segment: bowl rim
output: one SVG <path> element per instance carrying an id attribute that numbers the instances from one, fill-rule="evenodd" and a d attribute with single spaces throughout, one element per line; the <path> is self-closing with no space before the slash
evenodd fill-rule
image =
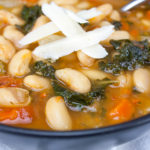
<path id="1" fill-rule="evenodd" d="M 114 125 L 103 127 L 91 129 L 82 130 L 66 131 L 56 131 L 46 130 L 30 129 L 18 127 L 9 126 L 9 125 L 0 124 L 0 132 L 5 132 L 13 134 L 26 135 L 26 136 L 47 137 L 65 137 L 63 138 L 72 137 L 77 137 L 90 136 L 103 134 L 107 134 L 111 133 L 128 129 L 144 125 L 150 123 L 150 114 L 148 114 L 146 115 L 141 117 L 127 122 L 115 125 Z"/>

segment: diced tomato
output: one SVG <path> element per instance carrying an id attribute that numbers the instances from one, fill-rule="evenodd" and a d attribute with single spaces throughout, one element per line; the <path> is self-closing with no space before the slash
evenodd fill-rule
<path id="1" fill-rule="evenodd" d="M 119 123 L 127 121 L 133 118 L 132 117 L 132 116 L 135 110 L 134 106 L 130 101 L 126 99 L 122 99 L 114 108 L 112 108 L 108 114 L 110 119 L 116 123 Z"/>
<path id="2" fill-rule="evenodd" d="M 5 87 L 21 87 L 23 84 L 23 80 L 21 79 L 8 76 L 0 76 L 0 88 Z"/>
<path id="3" fill-rule="evenodd" d="M 32 113 L 31 108 L 25 107 L 27 108 L 17 108 L 5 109 L 1 109 L 0 112 L 0 123 L 9 124 L 28 124 L 32 122 Z"/>

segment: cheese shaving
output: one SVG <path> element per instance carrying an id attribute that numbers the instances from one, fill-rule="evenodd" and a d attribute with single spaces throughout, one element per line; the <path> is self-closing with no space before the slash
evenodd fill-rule
<path id="1" fill-rule="evenodd" d="M 44 38 L 44 37 L 48 37 L 47 36 L 55 33 L 60 31 L 58 27 L 52 22 L 50 22 L 36 29 L 31 32 L 30 32 L 19 41 L 19 44 L 23 46 L 24 46 L 26 45 L 34 42 Z"/>
<path id="2" fill-rule="evenodd" d="M 65 10 L 69 17 L 73 19 L 75 21 L 82 24 L 87 23 L 88 23 L 88 21 L 79 16 L 73 12 L 72 11 L 65 9 L 67 10 Z"/>
<path id="3" fill-rule="evenodd" d="M 88 20 L 92 18 L 100 15 L 101 13 L 102 15 L 102 12 L 97 10 L 96 8 L 93 8 L 88 10 L 83 10 L 77 13 L 77 14 L 69 10 L 65 9 L 65 10 L 69 17 L 73 19 L 75 21 L 81 24 L 88 23 L 87 19 Z"/>
<path id="4" fill-rule="evenodd" d="M 96 17 L 102 14 L 102 12 L 97 10 L 96 8 L 92 8 L 88 10 L 83 10 L 77 13 L 77 15 L 86 20 L 88 20 L 92 18 Z"/>
<path id="5" fill-rule="evenodd" d="M 61 30 L 52 22 L 50 22 L 38 28 L 33 31 L 32 31 L 22 38 L 19 42 L 20 45 L 24 46 L 28 44 L 33 43 L 33 42 L 38 41 L 49 35 L 59 32 Z M 91 8 L 93 9 L 85 10 L 81 11 L 77 13 L 77 16 L 76 14 L 70 11 L 65 9 L 65 10 L 68 14 L 68 15 L 70 14 L 70 17 L 73 16 L 75 16 L 71 18 L 77 21 L 79 22 L 77 23 L 85 23 L 89 22 L 85 20 L 87 20 L 97 16 L 100 14 L 101 14 L 101 12 L 96 10 L 96 8 Z M 72 15 L 71 14 L 72 13 Z"/>
<path id="6" fill-rule="evenodd" d="M 54 22 L 57 27 L 61 30 L 61 32 L 68 37 L 70 37 L 80 33 L 85 33 L 85 32 L 79 24 L 75 21 L 70 18 L 64 10 L 65 9 L 62 9 L 53 2 L 50 4 L 43 4 L 42 7 L 42 11 L 44 14 L 45 15 L 53 22 Z"/>
<path id="7" fill-rule="evenodd" d="M 54 3 L 49 4 L 51 5 L 45 4 L 42 7 L 43 13 L 53 21 L 67 37 L 71 37 L 75 35 L 81 34 L 85 34 L 86 33 L 79 24 L 70 18 L 63 10 L 64 9 L 59 9 L 61 8 Z M 98 44 L 90 47 L 88 47 L 84 49 L 82 49 L 83 52 L 89 56 L 95 58 L 102 58 L 106 56 L 107 54 L 106 50 L 101 46 Z M 110 32 L 110 36 L 112 32 L 110 30 Z M 105 39 L 104 37 L 103 41 Z M 108 32 L 109 32 L 109 31 L 105 31 Z"/>
<path id="8" fill-rule="evenodd" d="M 82 53 L 83 52 L 87 55 L 93 58 L 98 59 L 106 57 L 108 54 L 104 47 L 103 48 L 100 44 L 96 44 L 96 45 L 91 46 L 84 49 L 82 49 Z"/>
<path id="9" fill-rule="evenodd" d="M 111 25 L 107 26 L 87 32 L 83 34 L 79 34 L 75 36 L 71 37 L 67 37 L 50 43 L 37 47 L 33 52 L 33 54 L 37 56 L 45 59 L 50 58 L 54 60 L 56 60 L 63 56 L 65 56 L 75 51 L 86 48 L 92 46 L 109 37 L 112 32 L 113 34 L 113 28 L 115 28 Z M 100 53 L 99 50 L 98 53 Z"/>
<path id="10" fill-rule="evenodd" d="M 45 35 L 47 36 L 55 33 L 59 31 L 61 31 L 67 37 L 62 39 L 47 43 L 36 48 L 33 52 L 33 54 L 41 58 L 47 59 L 48 58 L 52 58 L 50 59 L 56 60 L 71 53 L 75 51 L 81 50 L 82 51 L 89 56 L 96 59 L 105 57 L 107 55 L 107 51 L 99 44 L 99 42 L 108 38 L 114 31 L 113 29 L 114 27 L 113 25 L 105 26 L 101 28 L 96 29 L 92 31 L 86 32 L 83 29 L 77 22 L 86 22 L 77 16 L 77 15 L 58 6 L 54 3 L 53 2 L 50 4 L 44 4 L 42 5 L 42 9 L 43 13 L 53 22 L 51 22 L 40 27 L 34 31 L 33 31 L 23 38 L 20 42 L 20 44 L 26 44 L 32 41 L 33 42 L 34 40 L 38 40 L 45 37 Z M 86 12 L 82 10 L 81 15 L 82 15 L 86 14 Z M 95 9 L 89 11 L 95 12 Z"/>

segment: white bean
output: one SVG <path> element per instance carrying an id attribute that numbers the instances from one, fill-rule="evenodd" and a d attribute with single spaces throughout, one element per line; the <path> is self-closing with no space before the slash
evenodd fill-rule
<path id="1" fill-rule="evenodd" d="M 24 34 L 18 30 L 17 30 L 15 26 L 9 25 L 11 26 L 8 26 L 4 29 L 3 34 L 4 37 L 12 42 L 16 47 L 20 49 L 20 48 L 24 48 L 26 47 L 22 47 L 19 43 L 19 39 L 20 41 L 24 36 Z"/>
<path id="2" fill-rule="evenodd" d="M 40 6 L 46 3 L 50 3 L 52 1 L 50 0 L 40 0 L 38 1 L 38 5 L 40 5 Z"/>
<path id="3" fill-rule="evenodd" d="M 103 42 L 109 42 L 111 40 L 117 40 L 130 39 L 130 34 L 126 31 L 122 31 L 124 30 L 120 31 L 122 30 L 118 31 L 116 31 L 109 36 L 109 38 L 108 38 Z"/>
<path id="4" fill-rule="evenodd" d="M 56 71 L 55 74 L 57 78 L 65 83 L 68 87 L 74 91 L 81 93 L 85 93 L 89 92 L 91 88 L 91 84 L 89 80 L 85 75 L 78 71 L 70 68 L 64 68 L 66 69 L 61 69 Z"/>
<path id="5" fill-rule="evenodd" d="M 105 16 L 106 16 L 110 15 L 113 9 L 112 5 L 108 3 L 101 5 L 97 7 L 97 10 L 101 11 Z"/>
<path id="6" fill-rule="evenodd" d="M 147 69 L 140 68 L 140 69 L 135 70 L 133 74 L 133 76 L 134 84 L 136 88 L 139 92 L 146 93 L 150 93 L 150 71 Z"/>
<path id="7" fill-rule="evenodd" d="M 140 19 L 144 16 L 143 12 L 137 12 L 136 15 L 137 18 Z"/>
<path id="8" fill-rule="evenodd" d="M 118 82 L 119 80 L 119 85 L 120 87 L 124 87 L 131 88 L 133 85 L 133 78 L 131 74 L 129 73 L 125 73 L 127 74 L 123 74 L 117 77 Z"/>
<path id="9" fill-rule="evenodd" d="M 45 24 L 49 22 L 49 19 L 45 16 L 43 15 L 39 17 L 36 21 L 32 29 L 33 30 L 34 30 Z"/>
<path id="10" fill-rule="evenodd" d="M 24 23 L 24 21 L 23 20 L 12 13 L 9 12 L 5 10 L 0 10 L 0 20 L 6 21 L 8 24 L 13 25 L 17 25 L 15 24 L 19 25 L 23 25 Z"/>
<path id="11" fill-rule="evenodd" d="M 91 5 L 89 2 L 85 1 L 81 2 L 77 5 L 77 8 L 81 10 L 85 9 L 89 9 Z"/>
<path id="12" fill-rule="evenodd" d="M 22 10 L 22 6 L 19 6 L 14 8 L 10 11 L 15 15 L 19 15 L 18 16 L 20 15 Z"/>
<path id="13" fill-rule="evenodd" d="M 14 46 L 7 40 L 2 36 L 0 36 L 0 60 L 1 60 L 6 63 L 8 63 L 15 53 L 15 51 L 16 51 Z"/>
<path id="14" fill-rule="evenodd" d="M 100 26 L 112 25 L 111 24 L 111 23 L 107 21 L 102 21 L 101 23 L 100 21 Z"/>
<path id="15" fill-rule="evenodd" d="M 8 87 L 6 88 L 0 88 L 0 106 L 3 107 L 18 107 L 27 106 L 31 101 L 31 97 L 30 99 L 29 92 L 27 90 L 20 88 L 12 87 Z"/>
<path id="16" fill-rule="evenodd" d="M 54 0 L 55 3 L 59 5 L 63 5 L 68 4 L 69 5 L 73 5 L 77 3 L 78 3 L 79 0 Z"/>
<path id="17" fill-rule="evenodd" d="M 80 10 L 78 9 L 72 5 L 66 5 L 68 4 L 64 5 L 63 4 L 63 8 L 65 8 L 76 13 Z"/>
<path id="18" fill-rule="evenodd" d="M 142 19 L 141 22 L 144 26 L 150 27 L 150 20 L 146 19 Z"/>
<path id="19" fill-rule="evenodd" d="M 35 91 L 39 91 L 50 88 L 50 81 L 48 79 L 35 75 L 28 75 L 30 76 L 26 76 L 24 79 L 24 85 L 31 89 L 31 90 Z"/>
<path id="20" fill-rule="evenodd" d="M 110 15 L 113 9 L 112 5 L 107 3 L 102 5 L 101 5 L 97 7 L 97 10 L 102 12 L 103 13 L 98 16 L 91 19 L 90 18 L 90 23 L 94 24 L 92 23 L 98 23 L 104 19 L 105 19 L 106 16 Z"/>
<path id="21" fill-rule="evenodd" d="M 111 19 L 113 20 L 120 21 L 121 19 L 119 12 L 117 10 L 113 10 L 110 16 Z"/>
<path id="22" fill-rule="evenodd" d="M 58 96 L 57 97 L 53 97 L 49 99 L 46 105 L 46 107 L 45 112 L 47 121 L 51 128 L 55 130 L 71 130 L 72 128 L 72 122 L 68 111 L 65 105 L 64 99 L 62 97 Z"/>
<path id="23" fill-rule="evenodd" d="M 77 51 L 77 56 L 80 62 L 83 66 L 85 66 L 89 67 L 93 65 L 95 61 L 95 59 L 87 55 L 81 51 Z"/>
<path id="24" fill-rule="evenodd" d="M 98 70 L 90 69 L 85 69 L 80 71 L 90 79 L 93 80 L 103 80 L 104 78 L 111 77 L 109 75 L 104 72 Z"/>
<path id="25" fill-rule="evenodd" d="M 30 72 L 29 65 L 32 57 L 31 52 L 30 50 L 25 49 L 23 50 L 22 50 L 16 53 L 13 57 L 8 66 L 8 70 L 11 75 L 19 77 L 23 76 Z"/>

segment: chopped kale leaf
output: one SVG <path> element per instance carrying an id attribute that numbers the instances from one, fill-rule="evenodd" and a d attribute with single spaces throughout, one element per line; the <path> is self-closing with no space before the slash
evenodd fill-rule
<path id="1" fill-rule="evenodd" d="M 26 34 L 31 30 L 37 18 L 42 14 L 41 7 L 37 5 L 31 7 L 25 6 L 24 6 L 21 13 L 21 17 L 25 22 L 26 23 L 22 26 L 16 25 L 17 28 L 21 31 Z"/>
<path id="2" fill-rule="evenodd" d="M 91 104 L 92 103 L 92 99 L 86 95 L 75 92 L 69 89 L 68 89 L 58 82 L 58 81 L 54 80 L 52 83 L 52 86 L 56 94 L 56 95 L 61 96 L 63 97 L 67 105 L 73 107 L 77 107 L 81 109 L 84 107 L 82 106 L 87 106 Z"/>
<path id="3" fill-rule="evenodd" d="M 125 71 L 130 70 L 128 71 L 134 70 L 141 67 L 145 66 L 150 65 L 150 46 L 148 42 L 149 41 L 139 41 L 141 42 L 126 40 L 118 40 L 120 41 L 111 40 L 110 42 L 112 45 L 114 49 L 114 50 L 118 52 L 119 53 L 112 58 L 113 59 L 108 58 L 104 61 L 99 62 L 99 66 L 101 70 L 106 71 L 104 72 L 115 74 L 115 75 L 120 74 L 121 71 Z"/>
<path id="4" fill-rule="evenodd" d="M 102 99 L 105 98 L 105 91 L 106 87 L 112 84 L 118 83 L 116 82 L 118 81 L 107 79 L 109 78 L 106 78 L 102 80 L 96 80 L 93 82 L 92 89 L 93 90 L 88 93 L 88 96 L 94 98 L 98 98 Z"/>
<path id="5" fill-rule="evenodd" d="M 112 21 L 112 23 L 114 26 L 116 30 L 120 30 L 122 26 L 121 22 L 119 21 Z"/>
<path id="6" fill-rule="evenodd" d="M 39 61 L 35 62 L 31 68 L 32 72 L 42 76 L 52 78 L 50 79 L 55 79 L 55 70 L 53 66 L 49 63 L 42 61 Z"/>
<path id="7" fill-rule="evenodd" d="M 78 93 L 71 90 L 67 88 L 57 81 L 55 79 L 52 83 L 52 86 L 56 94 L 56 95 L 64 97 L 64 99 L 67 105 L 71 107 L 78 107 L 78 109 L 83 110 L 81 109 L 85 107 L 86 106 L 90 106 L 88 105 L 92 104 L 94 99 L 99 98 L 99 100 L 105 98 L 105 90 L 107 86 L 111 84 L 116 83 L 115 81 L 112 81 L 108 79 L 103 79 L 105 80 L 97 81 L 96 80 L 96 85 L 94 82 L 93 86 L 93 90 L 86 94 L 84 94 Z"/>

